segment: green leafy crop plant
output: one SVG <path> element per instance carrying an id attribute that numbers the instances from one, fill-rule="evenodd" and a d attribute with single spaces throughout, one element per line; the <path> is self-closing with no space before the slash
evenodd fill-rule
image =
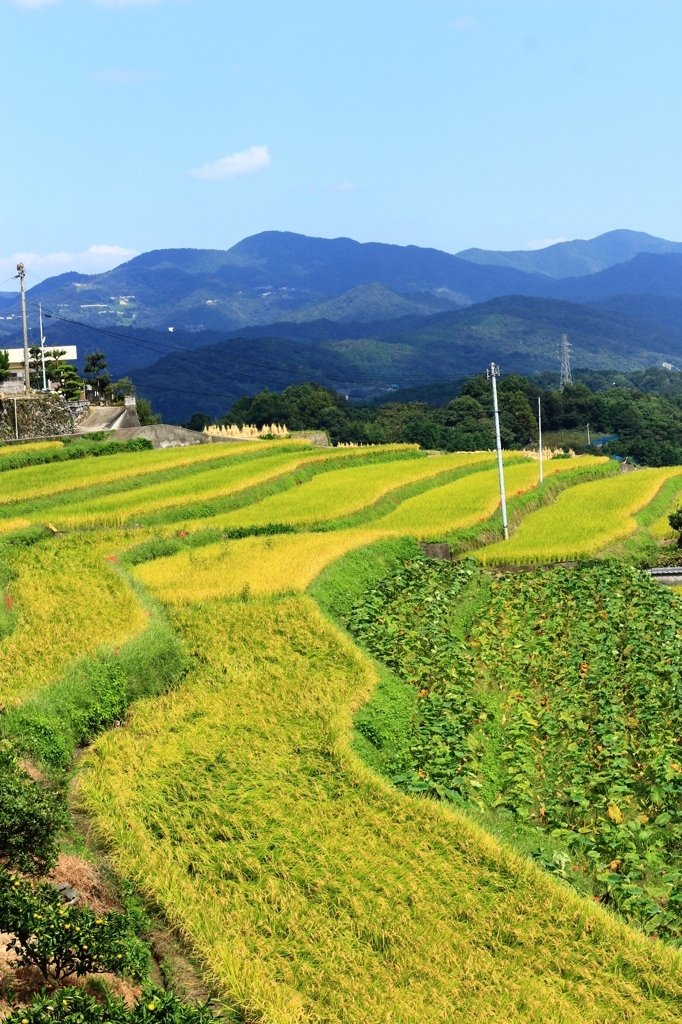
<path id="1" fill-rule="evenodd" d="M 472 560 L 455 565 L 414 560 L 359 601 L 347 618 L 354 636 L 418 692 L 413 728 L 403 759 L 407 769 L 392 780 L 408 792 L 425 792 L 518 820 L 520 827 L 532 825 L 569 852 L 565 860 L 548 858 L 549 867 L 570 879 L 589 882 L 598 900 L 611 905 L 647 932 L 678 943 L 682 942 L 682 648 L 682 602 L 641 571 L 612 561 L 576 568 L 485 577 Z M 358 726 L 371 743 L 378 729 L 370 713 L 364 711 Z M 478 602 L 460 629 L 462 610 L 475 596 Z"/>

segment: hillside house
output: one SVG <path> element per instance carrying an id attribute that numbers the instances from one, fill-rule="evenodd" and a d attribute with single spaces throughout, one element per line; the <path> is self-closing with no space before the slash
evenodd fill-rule
<path id="1" fill-rule="evenodd" d="M 9 356 L 10 372 L 11 376 L 8 380 L 0 384 L 0 391 L 5 394 L 23 393 L 25 384 L 24 361 L 24 347 L 6 349 Z M 56 348 L 45 348 L 45 359 L 53 359 L 53 352 L 64 352 L 60 357 L 60 361 L 67 361 L 71 362 L 77 360 L 77 347 L 73 345 L 69 345 Z M 56 385 L 48 381 L 48 387 L 52 390 L 56 390 Z"/>

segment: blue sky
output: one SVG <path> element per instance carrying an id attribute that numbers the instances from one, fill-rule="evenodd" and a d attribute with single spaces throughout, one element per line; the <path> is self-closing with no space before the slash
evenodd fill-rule
<path id="1" fill-rule="evenodd" d="M 437 247 L 453 252 L 466 247 L 523 248 L 559 238 L 589 237 L 622 226 L 682 240 L 681 3 L 619 0 L 478 0 L 474 2 L 334 0 L 0 0 L 1 65 L 0 279 L 9 275 L 14 254 L 29 254 L 30 283 L 63 269 L 98 270 L 148 249 L 181 246 L 227 248 L 243 237 L 267 229 Z"/>

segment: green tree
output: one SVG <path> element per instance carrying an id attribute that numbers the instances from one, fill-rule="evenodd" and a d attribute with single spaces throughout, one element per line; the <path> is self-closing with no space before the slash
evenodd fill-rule
<path id="1" fill-rule="evenodd" d="M 162 415 L 153 413 L 151 402 L 143 398 L 137 398 L 136 405 L 137 413 L 139 421 L 142 426 L 159 424 L 162 420 Z"/>
<path id="2" fill-rule="evenodd" d="M 679 531 L 678 540 L 677 542 L 679 547 L 682 547 L 682 507 L 678 507 L 676 510 L 669 514 L 668 519 L 669 524 L 674 531 Z"/>
<path id="3" fill-rule="evenodd" d="M 87 907 L 71 906 L 65 907 L 58 891 L 49 883 L 34 883 L 0 868 L 0 929 L 12 935 L 8 948 L 16 955 L 15 967 L 38 967 L 46 982 L 63 984 L 66 979 L 101 972 L 125 973 L 138 982 L 149 976 L 149 948 L 135 934 L 125 913 L 110 912 L 99 917 Z"/>
<path id="4" fill-rule="evenodd" d="M 91 386 L 104 395 L 111 382 L 111 378 L 107 368 L 108 364 L 105 355 L 102 351 L 98 350 L 85 356 L 84 367 L 84 378 Z"/>
<path id="5" fill-rule="evenodd" d="M 0 350 L 0 382 L 3 382 L 9 379 L 11 375 L 10 369 L 9 354 L 7 350 Z"/>
<path id="6" fill-rule="evenodd" d="M 69 401 L 77 401 L 81 396 L 83 388 L 83 383 L 76 368 L 69 363 L 59 362 L 50 372 L 50 379 L 57 383 L 59 392 Z"/>
<path id="7" fill-rule="evenodd" d="M 212 419 L 208 414 L 198 411 L 192 414 L 189 420 L 181 425 L 187 429 L 199 432 L 203 432 L 204 428 L 212 423 Z"/>
<path id="8" fill-rule="evenodd" d="M 68 820 L 68 813 L 58 794 L 41 783 L 34 781 L 20 765 L 7 740 L 0 742 L 0 855 L 5 863 L 27 874 L 40 874 L 53 867 L 57 860 L 58 835 Z"/>
<path id="9" fill-rule="evenodd" d="M 108 389 L 108 395 L 114 402 L 122 402 L 125 396 L 134 396 L 136 393 L 136 389 L 132 381 L 129 377 L 125 376 L 117 381 L 111 383 Z"/>

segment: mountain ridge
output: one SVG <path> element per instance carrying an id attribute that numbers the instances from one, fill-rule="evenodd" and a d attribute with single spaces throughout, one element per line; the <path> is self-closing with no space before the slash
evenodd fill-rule
<path id="1" fill-rule="evenodd" d="M 617 229 L 587 240 L 581 239 L 567 240 L 535 250 L 494 251 L 475 248 L 460 251 L 455 255 L 482 265 L 506 266 L 531 273 L 541 273 L 557 279 L 590 275 L 620 263 L 626 262 L 641 252 L 657 253 L 682 252 L 682 243 L 674 242 L 644 233 L 623 229 Z"/>

